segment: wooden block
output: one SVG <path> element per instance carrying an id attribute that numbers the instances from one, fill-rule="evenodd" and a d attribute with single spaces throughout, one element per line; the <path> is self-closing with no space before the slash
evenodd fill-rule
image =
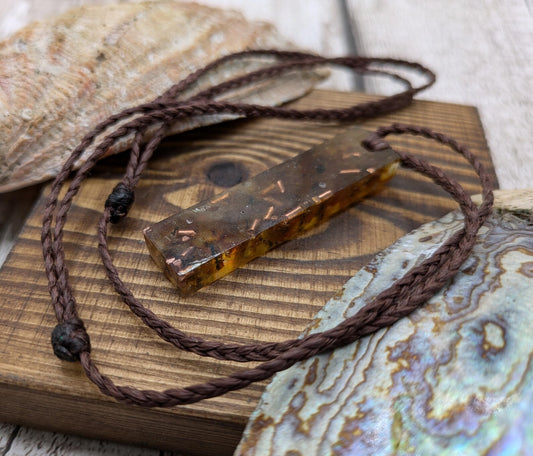
<path id="1" fill-rule="evenodd" d="M 455 203 L 429 180 L 402 169 L 381 193 L 342 213 L 298 239 L 290 241 L 188 298 L 181 298 L 153 262 L 144 243 L 141 229 L 222 191 L 216 170 L 231 169 L 234 182 L 242 181 L 334 136 L 348 126 L 273 120 L 240 121 L 202 129 L 167 140 L 154 157 L 136 192 L 136 202 L 126 220 L 110 229 L 109 244 L 123 280 L 130 285 L 134 294 L 156 313 L 184 331 L 211 339 L 240 343 L 275 341 L 295 337 L 331 296 L 378 251 L 411 230 L 456 208 Z M 62 362 L 53 355 L 49 336 L 55 324 L 41 258 L 40 234 L 43 203 L 41 198 L 0 273 L 0 325 L 0 421 L 166 449 L 179 450 L 192 455 L 231 455 L 266 383 L 195 404 L 170 409 L 154 410 L 119 404 L 104 396 L 87 380 L 78 364 Z M 166 344 L 129 312 L 108 283 L 97 252 L 96 224 L 107 196 L 124 171 L 126 156 L 117 156 L 102 162 L 83 187 L 73 206 L 65 232 L 65 249 L 72 287 L 91 338 L 94 361 L 119 384 L 158 389 L 204 382 L 211 377 L 226 375 L 244 366 L 185 354 Z M 449 134 L 466 145 L 491 169 L 490 159 L 477 112 L 473 107 L 418 101 L 406 110 L 361 123 L 370 130 L 394 121 L 428 126 Z M 403 137 L 391 141 L 394 146 L 419 154 L 455 176 L 471 194 L 480 192 L 471 167 L 445 148 L 419 138 Z M 316 91 L 295 104 L 302 109 L 343 107 L 374 98 L 363 94 Z"/>

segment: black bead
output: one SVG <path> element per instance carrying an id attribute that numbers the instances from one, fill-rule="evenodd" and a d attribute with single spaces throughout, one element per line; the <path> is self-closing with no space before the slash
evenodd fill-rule
<path id="1" fill-rule="evenodd" d="M 89 336 L 86 331 L 83 322 L 79 319 L 74 318 L 63 322 L 57 325 L 52 332 L 51 341 L 54 353 L 57 357 L 63 360 L 73 362 L 79 360 L 79 354 L 84 351 L 90 351 L 90 341 Z"/>
<path id="2" fill-rule="evenodd" d="M 110 209 L 110 222 L 114 224 L 116 223 L 126 216 L 134 201 L 134 192 L 122 183 L 118 183 L 115 187 L 105 202 L 105 207 Z"/>

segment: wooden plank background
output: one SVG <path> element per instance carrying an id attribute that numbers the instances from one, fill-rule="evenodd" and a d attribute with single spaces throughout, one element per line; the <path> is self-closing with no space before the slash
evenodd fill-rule
<path id="1" fill-rule="evenodd" d="M 421 97 L 478 106 L 502 188 L 523 188 L 531 185 L 533 163 L 530 159 L 533 135 L 531 85 L 533 78 L 533 32 L 532 5 L 530 0 L 512 0 L 504 2 L 485 0 L 471 5 L 459 0 L 446 1 L 440 0 L 422 5 L 415 0 L 404 0 L 396 2 L 381 2 L 376 0 L 323 2 L 319 0 L 263 0 L 251 2 L 240 0 L 205 0 L 200 2 L 239 9 L 250 18 L 273 21 L 283 34 L 300 46 L 330 55 L 344 54 L 348 52 L 372 55 L 387 55 L 420 60 L 435 69 L 439 76 L 437 85 Z M 4 455 L 79 454 L 159 454 L 159 451 L 145 450 L 97 441 L 92 441 L 5 424 L 0 426 L 0 450 Z M 3 0 L 0 4 L 0 37 L 4 36 L 33 19 L 45 17 L 86 2 L 78 0 Z M 25 217 L 40 191 L 40 187 L 0 195 L 0 265 L 15 240 Z M 338 90 L 355 88 L 353 79 L 341 75 L 334 77 L 327 87 Z M 364 90 L 387 91 L 380 83 L 365 81 Z"/>

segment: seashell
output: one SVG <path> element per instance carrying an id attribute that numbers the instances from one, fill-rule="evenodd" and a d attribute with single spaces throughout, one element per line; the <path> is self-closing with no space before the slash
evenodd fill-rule
<path id="1" fill-rule="evenodd" d="M 191 72 L 224 55 L 249 48 L 290 47 L 269 24 L 247 22 L 238 13 L 193 4 L 165 1 L 80 7 L 51 20 L 33 23 L 0 43 L 0 193 L 46 180 L 56 175 L 69 153 L 92 127 L 112 114 L 155 98 Z M 267 104 L 281 104 L 304 94 L 326 75 L 322 70 L 293 73 L 232 92 L 218 99 Z M 228 63 L 205 75 L 184 97 L 230 78 L 262 67 L 271 62 L 271 58 L 247 57 Z M 174 125 L 170 134 L 234 118 L 228 114 L 199 118 Z M 115 153 L 128 148 L 132 143 L 130 138 L 108 152 Z"/>
<path id="2" fill-rule="evenodd" d="M 330 353 L 312 358 L 276 375 L 265 391 L 257 408 L 251 417 L 236 453 L 240 455 L 356 455 L 422 454 L 427 455 L 533 454 L 533 341 L 529 335 L 533 322 L 533 189 L 520 194 L 516 191 L 496 192 L 495 213 L 482 229 L 473 252 L 456 277 L 424 306 L 391 327 Z M 423 260 L 462 225 L 462 214 L 453 212 L 408 234 L 380 254 L 367 266 L 346 283 L 341 294 L 331 299 L 317 316 L 311 331 L 319 331 L 332 327 L 351 315 L 415 264 Z"/>

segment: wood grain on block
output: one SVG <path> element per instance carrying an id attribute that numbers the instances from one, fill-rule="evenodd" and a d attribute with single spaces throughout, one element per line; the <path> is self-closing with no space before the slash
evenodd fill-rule
<path id="1" fill-rule="evenodd" d="M 375 254 L 409 231 L 456 208 L 455 202 L 427 179 L 402 169 L 383 191 L 336 216 L 300 238 L 292 240 L 184 300 L 151 260 L 143 239 L 143 228 L 222 191 L 207 177 L 215 165 L 231 162 L 247 179 L 342 132 L 348 125 L 268 120 L 243 121 L 206 128 L 166 140 L 151 162 L 136 192 L 136 201 L 127 218 L 110 230 L 109 243 L 116 266 L 136 296 L 161 317 L 189 333 L 216 340 L 238 343 L 277 341 L 297 336 L 331 296 Z M 177 449 L 190 454 L 232 454 L 249 417 L 256 406 L 266 382 L 199 403 L 170 409 L 145 409 L 117 403 L 103 396 L 85 377 L 79 365 L 60 361 L 52 353 L 49 336 L 55 324 L 41 257 L 40 236 L 43 198 L 30 216 L 17 243 L 0 272 L 0 324 L 4 330 L 0 333 L 0 420 L 42 428 L 160 448 Z M 242 369 L 242 364 L 227 363 L 180 352 L 162 341 L 127 310 L 106 279 L 97 251 L 96 225 L 107 195 L 121 178 L 128 157 L 120 154 L 101 163 L 82 187 L 69 215 L 64 238 L 70 280 L 83 318 L 91 336 L 93 358 L 103 372 L 121 384 L 156 390 L 198 383 Z M 415 102 L 410 108 L 360 124 L 370 130 L 394 121 L 429 126 L 451 135 L 468 146 L 491 169 L 485 138 L 475 108 L 431 102 Z M 470 194 L 480 192 L 476 177 L 467 163 L 443 147 L 416 137 L 391 138 L 392 145 L 421 155 L 456 177 Z M 344 107 L 376 98 L 363 94 L 317 91 L 294 104 L 302 109 Z"/>

